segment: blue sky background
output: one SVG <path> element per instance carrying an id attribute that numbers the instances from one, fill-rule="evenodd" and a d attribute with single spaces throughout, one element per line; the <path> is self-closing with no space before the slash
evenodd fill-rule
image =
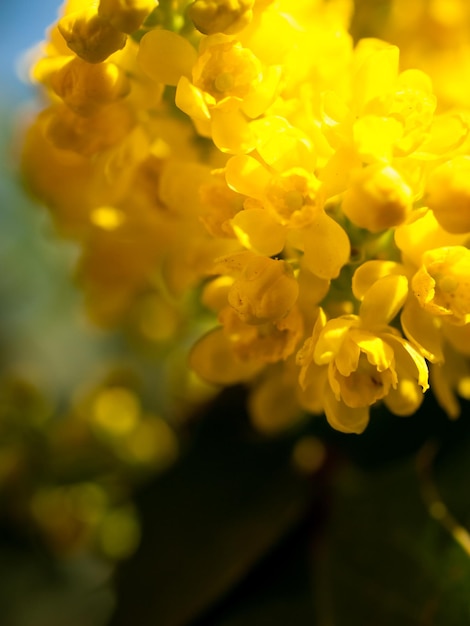
<path id="1" fill-rule="evenodd" d="M 9 103 L 21 101 L 31 92 L 26 85 L 22 84 L 16 74 L 16 63 L 21 54 L 43 39 L 47 27 L 55 21 L 62 0 L 0 0 L 0 100 L 4 103 Z"/>
<path id="2" fill-rule="evenodd" d="M 0 0 L 0 268 L 0 350 L 14 371 L 22 372 L 43 387 L 50 385 L 69 388 L 89 370 L 94 359 L 97 343 L 83 320 L 80 292 L 73 288 L 72 276 L 76 250 L 57 237 L 48 213 L 28 196 L 22 186 L 19 173 L 19 153 L 21 144 L 18 133 L 23 111 L 35 102 L 36 93 L 33 86 L 21 82 L 16 70 L 18 59 L 29 49 L 44 39 L 46 28 L 55 22 L 62 0 Z M 70 354 L 74 354 L 73 360 L 66 357 Z"/>

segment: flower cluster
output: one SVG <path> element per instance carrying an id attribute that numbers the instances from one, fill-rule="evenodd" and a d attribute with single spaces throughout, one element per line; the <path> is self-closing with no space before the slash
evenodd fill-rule
<path id="1" fill-rule="evenodd" d="M 82 253 L 79 270 L 93 315 L 104 324 L 134 318 L 143 298 L 155 298 L 154 312 L 170 309 L 197 325 L 197 310 L 188 304 L 188 293 L 197 294 L 201 306 L 212 312 L 211 326 L 190 351 L 189 364 L 205 380 L 222 386 L 242 382 L 250 386 L 250 409 L 255 425 L 269 433 L 295 422 L 304 411 L 325 415 L 333 427 L 344 432 L 362 432 L 368 424 L 370 408 L 382 402 L 396 415 L 410 415 L 417 410 L 430 383 L 439 401 L 452 418 L 460 412 L 455 393 L 469 397 L 470 313 L 470 112 L 462 98 L 440 107 L 430 76 L 420 69 L 401 69 L 398 46 L 372 37 L 354 42 L 348 30 L 354 4 L 347 0 L 267 0 L 171 2 L 68 0 L 31 75 L 42 86 L 48 107 L 35 118 L 25 138 L 23 168 L 30 188 L 51 209 L 60 231 L 80 242 Z M 171 339 L 178 327 L 165 315 L 169 330 L 154 330 L 154 336 Z"/>

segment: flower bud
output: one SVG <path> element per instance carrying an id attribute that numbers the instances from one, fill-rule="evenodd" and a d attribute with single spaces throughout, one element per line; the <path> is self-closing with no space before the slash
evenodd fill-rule
<path id="1" fill-rule="evenodd" d="M 130 34 L 137 30 L 155 7 L 158 6 L 158 2 L 154 0 L 100 0 L 97 13 L 119 31 Z"/>
<path id="2" fill-rule="evenodd" d="M 353 177 L 351 185 L 344 194 L 342 208 L 347 217 L 355 224 L 372 232 L 378 232 L 398 225 L 404 222 L 412 205 L 412 192 L 399 173 L 389 165 L 375 164 L 361 170 Z"/>
<path id="3" fill-rule="evenodd" d="M 241 30 L 250 23 L 253 14 L 252 11 L 254 0 L 196 0 L 189 8 L 189 15 L 197 29 L 201 32 L 207 35 L 218 33 L 232 34 Z"/>
<path id="4" fill-rule="evenodd" d="M 78 56 L 88 63 L 99 63 L 107 59 L 111 54 L 124 47 L 127 39 L 126 35 L 118 30 L 110 23 L 102 17 L 93 8 L 83 11 L 75 12 L 65 16 L 58 22 L 58 28 L 69 48 Z"/>

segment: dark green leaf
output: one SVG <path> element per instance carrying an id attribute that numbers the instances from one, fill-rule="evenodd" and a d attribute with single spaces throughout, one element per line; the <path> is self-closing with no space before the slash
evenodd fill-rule
<path id="1" fill-rule="evenodd" d="M 186 624 L 226 594 L 283 535 L 296 524 L 306 509 L 311 493 L 309 483 L 294 472 L 290 462 L 292 438 L 287 437 L 273 441 L 256 437 L 247 426 L 241 394 L 237 391 L 224 394 L 205 419 L 190 451 L 174 469 L 145 490 L 137 500 L 144 522 L 142 543 L 134 558 L 124 565 L 117 578 L 117 607 L 110 626 L 146 625 L 175 626 Z"/>
<path id="2" fill-rule="evenodd" d="M 456 507 L 463 523 L 470 520 L 470 501 L 468 488 L 470 467 L 470 440 L 466 428 L 466 443 L 461 445 L 459 453 L 443 454 L 438 466 L 432 453 L 434 444 L 430 443 L 417 458 L 401 462 L 371 473 L 347 466 L 335 485 L 326 552 L 320 564 L 325 580 L 324 623 L 339 626 L 460 626 L 470 623 L 470 556 L 453 537 L 445 518 L 436 519 L 443 506 Z M 447 440 L 444 445 L 455 452 L 455 446 Z M 454 435 L 465 434 L 454 428 Z"/>
<path id="3" fill-rule="evenodd" d="M 312 573 L 310 548 L 312 535 L 315 531 L 310 520 L 306 519 L 301 525 L 294 528 L 287 538 L 256 567 L 224 602 L 194 626 L 284 626 L 291 624 L 298 626 L 314 626 L 316 622 L 315 600 L 313 592 L 314 584 Z"/>

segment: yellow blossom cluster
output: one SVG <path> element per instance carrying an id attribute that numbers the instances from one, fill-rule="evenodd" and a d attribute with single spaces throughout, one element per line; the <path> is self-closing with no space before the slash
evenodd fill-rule
<path id="1" fill-rule="evenodd" d="M 216 0 L 136 2 L 67 1 L 31 74 L 43 87 L 48 107 L 37 116 L 26 135 L 23 161 L 26 178 L 33 192 L 50 207 L 60 230 L 82 245 L 80 272 L 94 316 L 105 322 L 120 320 L 144 298 L 156 297 L 155 311 L 170 306 L 198 327 L 197 312 L 184 297 L 196 293 L 202 308 L 212 312 L 211 327 L 190 350 L 189 365 L 205 380 L 222 386 L 244 382 L 250 387 L 250 412 L 257 427 L 271 433 L 297 421 L 302 412 L 325 414 L 332 427 L 344 432 L 362 432 L 369 422 L 370 408 L 382 402 L 396 415 L 412 415 L 418 408 L 430 383 L 440 403 L 452 418 L 460 412 L 455 393 L 470 397 L 470 102 L 457 98 L 440 106 L 430 75 L 419 69 L 401 69 L 399 47 L 371 36 L 355 43 L 348 29 L 354 7 L 350 0 Z"/>

